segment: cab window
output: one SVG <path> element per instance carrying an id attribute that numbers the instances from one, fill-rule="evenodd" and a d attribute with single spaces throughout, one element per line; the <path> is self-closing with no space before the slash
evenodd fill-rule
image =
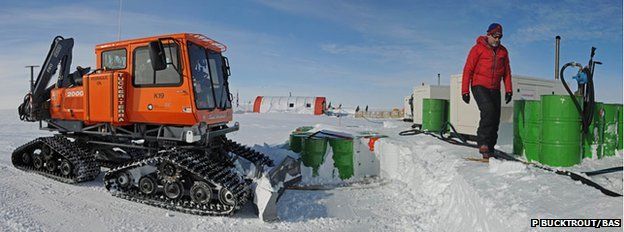
<path id="1" fill-rule="evenodd" d="M 176 69 L 173 64 L 176 64 L 176 67 L 180 67 L 178 57 L 178 50 L 176 45 L 172 44 L 168 44 L 164 46 L 167 62 L 167 68 L 156 72 L 152 67 L 149 54 L 149 50 L 147 46 L 137 48 L 134 50 L 133 75 L 134 79 L 132 83 L 136 86 L 179 86 L 182 82 L 182 78 Z"/>
<path id="2" fill-rule="evenodd" d="M 231 103 L 229 93 L 229 87 L 224 75 L 224 65 L 223 58 L 220 54 L 209 51 L 208 55 L 208 59 L 214 92 L 215 92 L 215 101 L 218 107 L 224 109 L 231 108 Z"/>
<path id="3" fill-rule="evenodd" d="M 125 69 L 126 67 L 127 56 L 126 55 L 126 49 L 118 49 L 116 50 L 111 50 L 102 52 L 101 56 L 102 68 L 110 70 Z"/>

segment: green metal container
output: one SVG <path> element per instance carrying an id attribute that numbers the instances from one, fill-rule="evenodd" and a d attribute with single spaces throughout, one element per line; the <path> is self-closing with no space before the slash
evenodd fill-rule
<path id="1" fill-rule="evenodd" d="M 604 156 L 613 156 L 616 154 L 616 150 L 618 145 L 618 123 L 619 119 L 618 110 L 618 104 L 604 104 L 603 106 L 604 114 L 603 112 L 604 128 L 604 137 L 603 148 L 604 148 L 603 152 Z"/>
<path id="2" fill-rule="evenodd" d="M 583 158 L 602 158 L 602 152 L 603 134 L 604 128 L 602 119 L 601 114 L 603 106 L 603 103 L 597 102 L 596 101 L 594 109 L 594 116 L 590 125 L 588 133 L 583 136 Z"/>
<path id="3" fill-rule="evenodd" d="M 304 139 L 310 135 L 312 133 L 304 132 L 300 132 L 294 131 L 296 132 L 291 133 L 289 141 L 289 145 L 290 149 L 291 150 L 297 153 L 299 153 L 302 151 L 303 147 L 303 143 Z"/>
<path id="4" fill-rule="evenodd" d="M 623 110 L 623 106 L 622 104 L 618 104 L 617 109 L 619 118 L 617 126 L 618 145 L 617 146 L 618 150 L 623 150 L 623 127 L 623 114 L 624 114 Z"/>
<path id="5" fill-rule="evenodd" d="M 307 167 L 311 167 L 313 171 L 313 176 L 318 176 L 318 171 L 319 167 L 323 164 L 325 156 L 327 149 L 327 142 L 326 138 L 310 137 L 304 138 L 303 147 L 303 151 L 301 157 L 303 164 Z"/>
<path id="6" fill-rule="evenodd" d="M 448 103 L 448 100 L 438 99 L 423 99 L 422 116 L 422 130 L 426 131 L 437 132 L 444 130 L 443 126 L 445 125 L 447 116 L 446 115 L 446 111 Z"/>
<path id="7" fill-rule="evenodd" d="M 521 134 L 524 151 L 524 155 L 528 162 L 535 161 L 539 161 L 541 130 L 541 102 L 537 100 L 526 100 L 524 103 L 524 111 L 522 115 L 524 122 L 524 130 Z"/>
<path id="8" fill-rule="evenodd" d="M 354 172 L 353 161 L 353 140 L 349 139 L 337 138 L 330 138 L 329 143 L 332 149 L 333 153 L 333 157 L 334 165 L 338 170 L 340 178 L 344 180 L 349 178 L 353 176 Z"/>
<path id="9" fill-rule="evenodd" d="M 581 152 L 581 118 L 577 109 L 572 99 L 569 95 L 542 95 L 541 98 L 542 108 L 541 106 L 542 125 L 540 143 L 539 161 L 544 164 L 552 166 L 565 167 L 572 166 L 581 162 L 582 155 Z M 577 100 L 581 103 L 581 99 L 577 97 Z"/>
<path id="10" fill-rule="evenodd" d="M 524 152 L 524 148 L 522 140 L 523 140 L 525 127 L 524 112 L 525 100 L 514 100 L 513 129 L 513 154 L 518 155 L 522 155 Z"/>

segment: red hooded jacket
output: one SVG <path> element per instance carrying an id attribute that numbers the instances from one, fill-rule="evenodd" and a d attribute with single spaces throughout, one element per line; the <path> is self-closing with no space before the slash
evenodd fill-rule
<path id="1" fill-rule="evenodd" d="M 462 94 L 469 93 L 469 87 L 479 85 L 491 89 L 500 90 L 500 84 L 502 78 L 504 80 L 505 88 L 505 92 L 512 92 L 510 63 L 507 50 L 504 46 L 500 45 L 496 48 L 490 46 L 487 41 L 487 36 L 481 36 L 477 38 L 476 43 L 469 52 L 463 72 L 462 81 Z"/>

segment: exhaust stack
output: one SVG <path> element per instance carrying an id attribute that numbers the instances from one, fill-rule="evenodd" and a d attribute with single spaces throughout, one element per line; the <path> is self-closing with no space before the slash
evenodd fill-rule
<path id="1" fill-rule="evenodd" d="M 560 49 L 560 41 L 561 37 L 560 36 L 556 36 L 555 51 L 555 80 L 559 80 L 559 67 Z"/>

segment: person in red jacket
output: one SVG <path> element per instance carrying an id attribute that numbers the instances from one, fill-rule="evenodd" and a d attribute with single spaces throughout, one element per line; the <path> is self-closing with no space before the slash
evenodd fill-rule
<path id="1" fill-rule="evenodd" d="M 492 23 L 488 28 L 487 35 L 478 37 L 475 44 L 470 51 L 464 67 L 462 79 L 462 100 L 468 104 L 470 100 L 470 89 L 478 106 L 480 113 L 480 117 L 479 126 L 477 132 L 477 144 L 480 152 L 485 160 L 493 156 L 494 147 L 497 141 L 501 110 L 501 100 L 500 85 L 503 80 L 505 87 L 505 101 L 507 105 L 511 101 L 512 97 L 511 74 L 510 63 L 507 50 L 500 42 L 503 36 L 503 30 L 501 25 L 497 23 Z"/>

